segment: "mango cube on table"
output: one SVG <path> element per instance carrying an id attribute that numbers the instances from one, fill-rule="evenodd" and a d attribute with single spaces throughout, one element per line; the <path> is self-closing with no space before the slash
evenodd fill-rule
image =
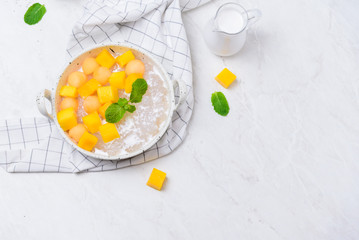
<path id="1" fill-rule="evenodd" d="M 64 131 L 66 131 L 76 126 L 77 124 L 77 117 L 74 108 L 70 107 L 70 108 L 65 109 L 58 112 L 57 115 L 57 119 L 60 126 Z"/>
<path id="2" fill-rule="evenodd" d="M 106 119 L 105 114 L 105 113 L 107 109 L 107 108 L 113 103 L 109 102 L 107 103 L 106 103 L 99 108 L 98 111 L 100 115 L 101 115 L 103 119 Z"/>
<path id="3" fill-rule="evenodd" d="M 78 144 L 79 147 L 88 151 L 91 151 L 94 147 L 96 144 L 98 140 L 97 137 L 87 132 L 84 132 L 79 141 Z"/>
<path id="4" fill-rule="evenodd" d="M 130 50 L 126 52 L 116 58 L 116 62 L 123 68 L 126 64 L 132 60 L 136 59 L 135 58 L 135 57 L 131 51 Z"/>
<path id="5" fill-rule="evenodd" d="M 78 91 L 79 95 L 83 98 L 85 98 L 91 95 L 97 91 L 97 90 L 101 85 L 97 80 L 93 79 L 92 79 L 88 81 L 78 89 Z"/>
<path id="6" fill-rule="evenodd" d="M 119 98 L 118 91 L 115 87 L 111 86 L 104 86 L 106 87 L 101 87 L 97 89 L 97 92 L 100 103 L 103 104 L 109 102 L 117 102 Z"/>
<path id="7" fill-rule="evenodd" d="M 90 114 L 85 116 L 82 118 L 83 122 L 89 131 L 91 133 L 95 133 L 100 129 L 98 128 L 102 125 L 101 120 L 97 112 L 94 112 Z"/>
<path id="8" fill-rule="evenodd" d="M 153 170 L 147 183 L 147 185 L 155 189 L 160 191 L 164 182 L 166 177 L 166 173 L 159 170 L 155 168 L 153 168 Z"/>
<path id="9" fill-rule="evenodd" d="M 129 75 L 125 80 L 125 92 L 127 93 L 131 93 L 132 89 L 132 86 L 135 81 L 139 78 L 142 78 L 143 77 L 142 74 L 137 73 L 133 73 Z"/>
<path id="10" fill-rule="evenodd" d="M 60 90 L 59 95 L 63 97 L 69 97 L 76 98 L 78 95 L 77 88 L 73 86 L 68 86 L 67 85 L 63 86 Z"/>
<path id="11" fill-rule="evenodd" d="M 107 68 L 111 68 L 115 63 L 116 62 L 114 57 L 105 49 L 96 57 L 96 62 L 100 65 Z"/>
<path id="12" fill-rule="evenodd" d="M 126 75 L 124 71 L 120 71 L 122 72 L 113 72 L 110 77 L 109 79 L 110 85 L 118 89 L 124 89 L 125 87 L 125 81 Z"/>
<path id="13" fill-rule="evenodd" d="M 111 123 L 107 123 L 105 124 L 100 126 L 99 129 L 101 135 L 104 142 L 106 143 L 111 141 L 115 139 L 120 137 L 120 136 L 115 125 L 116 124 Z"/>
<path id="14" fill-rule="evenodd" d="M 237 77 L 230 71 L 226 68 L 224 68 L 216 77 L 215 79 L 220 83 L 223 87 L 228 88 L 231 84 Z"/>

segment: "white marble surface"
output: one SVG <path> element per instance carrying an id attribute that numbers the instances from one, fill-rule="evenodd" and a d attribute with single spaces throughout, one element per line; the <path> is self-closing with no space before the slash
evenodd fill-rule
<path id="1" fill-rule="evenodd" d="M 68 174 L 10 174 L 0 171 L 0 239 L 255 239 L 311 239 L 340 240 L 359 239 L 359 33 L 358 1 L 306 0 L 257 0 L 243 3 L 246 7 L 259 7 L 264 16 L 249 33 L 247 43 L 243 51 L 232 57 L 222 58 L 212 55 L 207 49 L 199 32 L 221 2 L 217 1 L 185 14 L 184 18 L 192 50 L 196 101 L 195 109 L 185 143 L 171 155 L 149 163 L 116 171 L 76 175 Z M 0 9 L 1 32 L 0 45 L 1 118 L 38 115 L 34 100 L 37 92 L 42 88 L 51 86 L 63 61 L 67 37 L 75 20 L 80 16 L 82 0 L 43 0 L 49 10 L 42 22 L 32 27 L 23 24 L 23 14 L 33 1 L 4 0 Z M 231 109 L 230 114 L 225 118 L 219 116 L 211 109 L 210 94 L 219 90 L 227 96 Z M 168 173 L 168 180 L 163 191 L 159 192 L 144 185 L 154 166 Z M 212 79 L 225 65 L 241 78 L 227 90 L 223 88 Z"/>

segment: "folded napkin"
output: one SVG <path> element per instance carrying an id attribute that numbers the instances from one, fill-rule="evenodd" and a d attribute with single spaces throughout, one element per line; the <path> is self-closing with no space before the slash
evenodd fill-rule
<path id="1" fill-rule="evenodd" d="M 191 117 L 193 105 L 192 74 L 190 53 L 185 31 L 181 16 L 182 12 L 199 6 L 209 0 L 93 0 L 86 3 L 84 14 L 74 27 L 67 51 L 70 58 L 78 54 L 85 49 L 100 43 L 107 43 L 126 42 L 132 45 L 141 47 L 148 51 L 160 61 L 173 79 L 180 79 L 187 84 L 187 98 L 179 107 L 173 116 L 172 123 L 162 138 L 152 147 L 140 155 L 126 160 L 118 161 L 99 160 L 84 155 L 73 148 L 64 140 L 52 122 L 44 118 L 31 118 L 11 120 L 0 120 L 0 166 L 9 172 L 68 172 L 101 171 L 117 169 L 150 161 L 170 153 L 179 146 L 185 136 L 186 128 Z"/>

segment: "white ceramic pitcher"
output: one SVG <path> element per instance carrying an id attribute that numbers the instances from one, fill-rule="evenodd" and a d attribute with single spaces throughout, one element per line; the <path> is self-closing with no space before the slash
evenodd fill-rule
<path id="1" fill-rule="evenodd" d="M 230 2 L 224 4 L 218 9 L 214 18 L 210 19 L 205 28 L 203 34 L 205 40 L 210 50 L 215 54 L 221 56 L 229 56 L 234 54 L 238 52 L 243 46 L 246 40 L 247 29 L 260 18 L 261 12 L 257 9 L 246 10 L 239 4 Z"/>

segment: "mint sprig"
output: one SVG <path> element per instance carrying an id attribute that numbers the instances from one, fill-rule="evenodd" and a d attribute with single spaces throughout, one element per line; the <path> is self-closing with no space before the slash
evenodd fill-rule
<path id="1" fill-rule="evenodd" d="M 24 22 L 30 25 L 33 25 L 39 22 L 42 18 L 46 12 L 46 10 L 45 6 L 40 4 L 41 3 L 36 3 L 31 6 L 30 6 L 24 16 Z"/>
<path id="2" fill-rule="evenodd" d="M 124 105 L 125 110 L 131 113 L 133 113 L 136 109 L 137 108 L 133 105 L 129 105 L 129 104 L 125 106 Z"/>
<path id="3" fill-rule="evenodd" d="M 222 92 L 215 92 L 212 94 L 211 101 L 215 111 L 216 112 L 220 115 L 223 116 L 227 116 L 229 112 L 229 106 L 226 98 Z"/>
<path id="4" fill-rule="evenodd" d="M 119 106 L 123 107 L 127 105 L 128 104 L 128 100 L 124 98 L 120 98 L 117 103 Z"/>
<path id="5" fill-rule="evenodd" d="M 126 112 L 128 112 L 133 113 L 136 109 L 137 108 L 133 105 L 129 104 L 129 102 L 133 103 L 138 103 L 142 101 L 142 97 L 146 92 L 148 87 L 147 82 L 143 79 L 137 79 L 133 84 L 131 93 L 129 101 L 125 98 L 119 98 L 118 102 L 116 103 L 112 103 L 107 109 L 105 113 L 105 117 L 107 122 L 112 123 L 116 123 L 120 121 L 122 119 Z"/>

